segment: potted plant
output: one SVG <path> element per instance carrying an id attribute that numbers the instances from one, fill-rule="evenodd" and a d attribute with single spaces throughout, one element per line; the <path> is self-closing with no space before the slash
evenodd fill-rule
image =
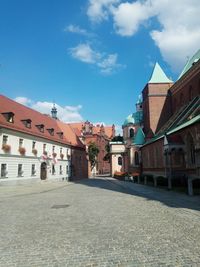
<path id="1" fill-rule="evenodd" d="M 64 154 L 62 152 L 60 155 L 61 160 L 62 159 L 64 158 Z"/>
<path id="2" fill-rule="evenodd" d="M 26 151 L 27 150 L 23 147 L 19 147 L 19 152 L 21 155 L 25 155 Z"/>
<path id="3" fill-rule="evenodd" d="M 57 155 L 58 154 L 54 152 L 52 155 L 55 159 Z"/>
<path id="4" fill-rule="evenodd" d="M 2 150 L 6 153 L 9 153 L 11 149 L 11 146 L 7 144 L 3 144 L 2 146 Z"/>
<path id="5" fill-rule="evenodd" d="M 47 154 L 48 154 L 46 150 L 45 152 L 44 150 L 43 155 L 47 156 Z"/>
<path id="6" fill-rule="evenodd" d="M 38 152 L 37 149 L 33 149 L 32 152 L 35 156 L 36 156 Z"/>
<path id="7" fill-rule="evenodd" d="M 67 154 L 67 158 L 70 159 L 71 157 L 71 155 L 69 154 Z"/>

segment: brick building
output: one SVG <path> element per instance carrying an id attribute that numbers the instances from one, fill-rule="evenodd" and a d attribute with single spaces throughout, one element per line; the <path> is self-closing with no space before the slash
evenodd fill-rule
<path id="1" fill-rule="evenodd" d="M 156 186 L 158 177 L 164 177 L 170 190 L 174 182 L 181 181 L 188 186 L 188 194 L 193 195 L 193 181 L 200 179 L 200 59 L 200 49 L 187 63 L 177 81 L 173 82 L 169 79 L 161 68 L 157 62 L 155 65 L 152 74 L 148 82 L 142 91 L 142 100 L 140 104 L 143 114 L 142 121 L 137 123 L 133 114 L 127 118 L 127 122 L 123 126 L 124 143 L 118 144 L 111 143 L 111 151 L 113 148 L 113 157 L 117 155 L 123 157 L 121 170 L 126 172 L 139 171 L 144 178 L 146 184 L 148 177 L 152 177 Z M 130 132 L 132 127 L 134 129 L 139 129 L 139 139 L 136 131 Z M 138 168 L 133 163 L 139 158 Z M 115 163 L 115 169 L 112 170 L 112 175 L 119 166 Z"/>
<path id="2" fill-rule="evenodd" d="M 88 121 L 80 123 L 71 123 L 70 126 L 75 132 L 77 136 L 79 136 L 80 140 L 87 146 L 92 142 L 96 144 L 99 149 L 99 153 L 97 157 L 97 163 L 93 170 L 92 169 L 93 174 L 110 174 L 110 164 L 109 160 L 105 160 L 105 157 L 107 153 L 106 148 L 106 147 L 115 135 L 115 127 L 114 125 L 110 126 L 104 126 L 103 124 L 99 124 L 95 125 L 91 123 Z M 89 174 L 87 175 L 91 176 L 91 169 L 89 165 L 88 170 Z"/>
<path id="3" fill-rule="evenodd" d="M 165 84 L 166 88 L 166 93 L 165 100 L 161 103 L 160 99 L 156 102 L 155 97 L 153 102 L 145 95 L 143 90 L 144 103 L 146 99 L 150 107 L 155 105 L 157 110 L 152 113 L 153 120 L 146 116 L 145 114 L 149 114 L 145 104 L 144 105 L 144 132 L 146 133 L 146 143 L 142 146 L 141 151 L 142 155 L 141 162 L 143 166 L 143 175 L 147 176 L 152 175 L 156 185 L 157 177 L 161 176 L 166 178 L 168 181 L 168 188 L 171 188 L 176 180 L 180 178 L 183 182 L 187 182 L 188 192 L 191 196 L 193 194 L 192 185 L 193 181 L 200 179 L 200 59 L 200 49 L 187 63 L 177 81 L 173 84 L 169 84 L 170 88 L 167 90 L 168 84 Z M 161 87 L 158 83 L 153 86 L 156 94 L 160 94 Z M 152 129 L 153 135 L 149 138 L 148 134 Z M 160 115 L 157 117 L 156 111 Z"/>

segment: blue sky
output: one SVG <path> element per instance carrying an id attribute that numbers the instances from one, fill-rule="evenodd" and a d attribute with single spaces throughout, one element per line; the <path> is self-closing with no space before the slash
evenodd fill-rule
<path id="1" fill-rule="evenodd" d="M 168 76 L 175 80 L 186 62 L 187 57 L 191 57 L 198 48 L 200 41 L 200 20 L 199 16 L 200 4 L 199 0 L 179 0 L 175 3 L 171 0 L 138 1 L 108 0 L 16 0 L 0 0 L 0 87 L 1 93 L 20 102 L 47 114 L 54 100 L 57 105 L 60 119 L 67 121 L 78 121 L 87 119 L 93 122 L 102 122 L 109 124 L 121 125 L 126 116 L 134 111 L 135 106 L 138 96 L 148 80 L 152 71 L 153 65 L 157 60 Z"/>

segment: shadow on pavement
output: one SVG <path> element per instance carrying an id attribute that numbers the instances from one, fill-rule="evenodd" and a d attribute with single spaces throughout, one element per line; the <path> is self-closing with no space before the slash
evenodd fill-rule
<path id="1" fill-rule="evenodd" d="M 99 177 L 81 180 L 75 181 L 74 184 L 81 184 L 87 186 L 92 187 L 109 190 L 135 196 L 145 198 L 149 201 L 158 201 L 162 203 L 167 206 L 175 208 L 183 208 L 193 210 L 200 211 L 200 197 L 198 196 L 192 197 L 178 193 L 158 188 L 154 188 L 149 186 L 122 181 L 117 180 L 109 177 Z M 200 212 L 199 215 L 200 217 Z"/>

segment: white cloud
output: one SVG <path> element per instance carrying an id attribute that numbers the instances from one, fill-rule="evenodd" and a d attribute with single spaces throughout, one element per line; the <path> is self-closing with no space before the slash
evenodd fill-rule
<path id="1" fill-rule="evenodd" d="M 100 21 L 105 20 L 108 18 L 110 11 L 111 8 L 113 8 L 113 4 L 114 5 L 120 2 L 120 0 L 89 0 L 88 11 L 87 9 L 87 14 L 91 21 L 96 23 L 98 22 L 102 22 Z"/>
<path id="2" fill-rule="evenodd" d="M 89 0 L 89 8 L 87 13 L 90 19 L 92 19 L 92 14 L 96 14 L 98 21 L 105 19 L 110 15 L 113 19 L 113 22 L 116 33 L 122 36 L 132 36 L 137 33 L 141 26 L 151 25 L 150 35 L 160 50 L 164 60 L 170 64 L 174 70 L 180 70 L 185 63 L 188 56 L 190 57 L 199 49 L 200 39 L 200 15 L 199 17 L 200 4 L 200 0 L 175 0 L 177 1 L 169 0 L 147 0 L 125 1 L 106 1 L 95 1 Z M 156 18 L 158 22 L 158 25 L 148 23 L 152 18 Z M 89 10 L 97 11 L 90 14 Z"/>
<path id="3" fill-rule="evenodd" d="M 118 56 L 117 54 L 110 54 L 106 55 L 105 53 L 101 53 L 92 49 L 92 47 L 88 44 L 79 44 L 78 46 L 69 49 L 69 52 L 71 56 L 78 60 L 88 64 L 92 64 L 99 68 L 101 73 L 108 75 L 113 73 L 115 71 L 125 66 L 122 65 L 117 62 Z"/>
<path id="4" fill-rule="evenodd" d="M 70 24 L 70 25 L 67 26 L 64 30 L 65 32 L 69 32 L 78 34 L 86 36 L 90 36 L 91 34 L 85 29 L 78 27 L 80 26 Z"/>
<path id="5" fill-rule="evenodd" d="M 95 51 L 91 48 L 89 44 L 79 44 L 79 45 L 73 48 L 70 48 L 69 51 L 72 57 L 73 57 L 81 61 L 86 63 L 93 64 L 98 60 L 101 58 L 101 54 Z"/>
<path id="6" fill-rule="evenodd" d="M 26 97 L 24 97 L 18 96 L 20 97 L 16 97 L 14 100 L 19 103 L 23 105 L 26 105 L 27 106 L 32 103 L 32 101 Z"/>
<path id="7" fill-rule="evenodd" d="M 115 7 L 112 11 L 115 29 L 118 34 L 124 36 L 130 36 L 134 35 L 137 31 L 140 25 L 141 24 L 148 18 L 150 13 L 150 9 L 148 5 L 143 4 L 139 2 L 135 2 L 131 3 L 126 2 L 121 4 L 116 8 Z"/>
<path id="8" fill-rule="evenodd" d="M 116 136 L 121 135 L 122 137 L 123 133 L 122 130 L 122 126 L 120 125 L 115 125 L 115 129 L 116 135 L 115 133 Z"/>
<path id="9" fill-rule="evenodd" d="M 83 118 L 81 114 L 80 113 L 81 108 L 82 110 L 82 106 L 81 105 L 75 106 L 65 106 L 63 107 L 57 104 L 56 103 L 56 107 L 58 112 L 58 117 L 61 121 L 66 122 L 78 122 L 83 121 Z M 53 103 L 44 101 L 44 102 L 41 101 L 35 102 L 25 97 L 16 97 L 15 100 L 16 101 L 24 105 L 26 105 L 33 109 L 34 109 L 44 114 L 51 114 L 51 110 L 53 106 Z"/>
<path id="10" fill-rule="evenodd" d="M 100 68 L 101 72 L 104 74 L 111 74 L 113 71 L 118 69 L 119 68 L 124 67 L 121 64 L 117 63 L 118 55 L 116 54 L 111 54 L 109 55 L 100 62 L 97 64 Z"/>

